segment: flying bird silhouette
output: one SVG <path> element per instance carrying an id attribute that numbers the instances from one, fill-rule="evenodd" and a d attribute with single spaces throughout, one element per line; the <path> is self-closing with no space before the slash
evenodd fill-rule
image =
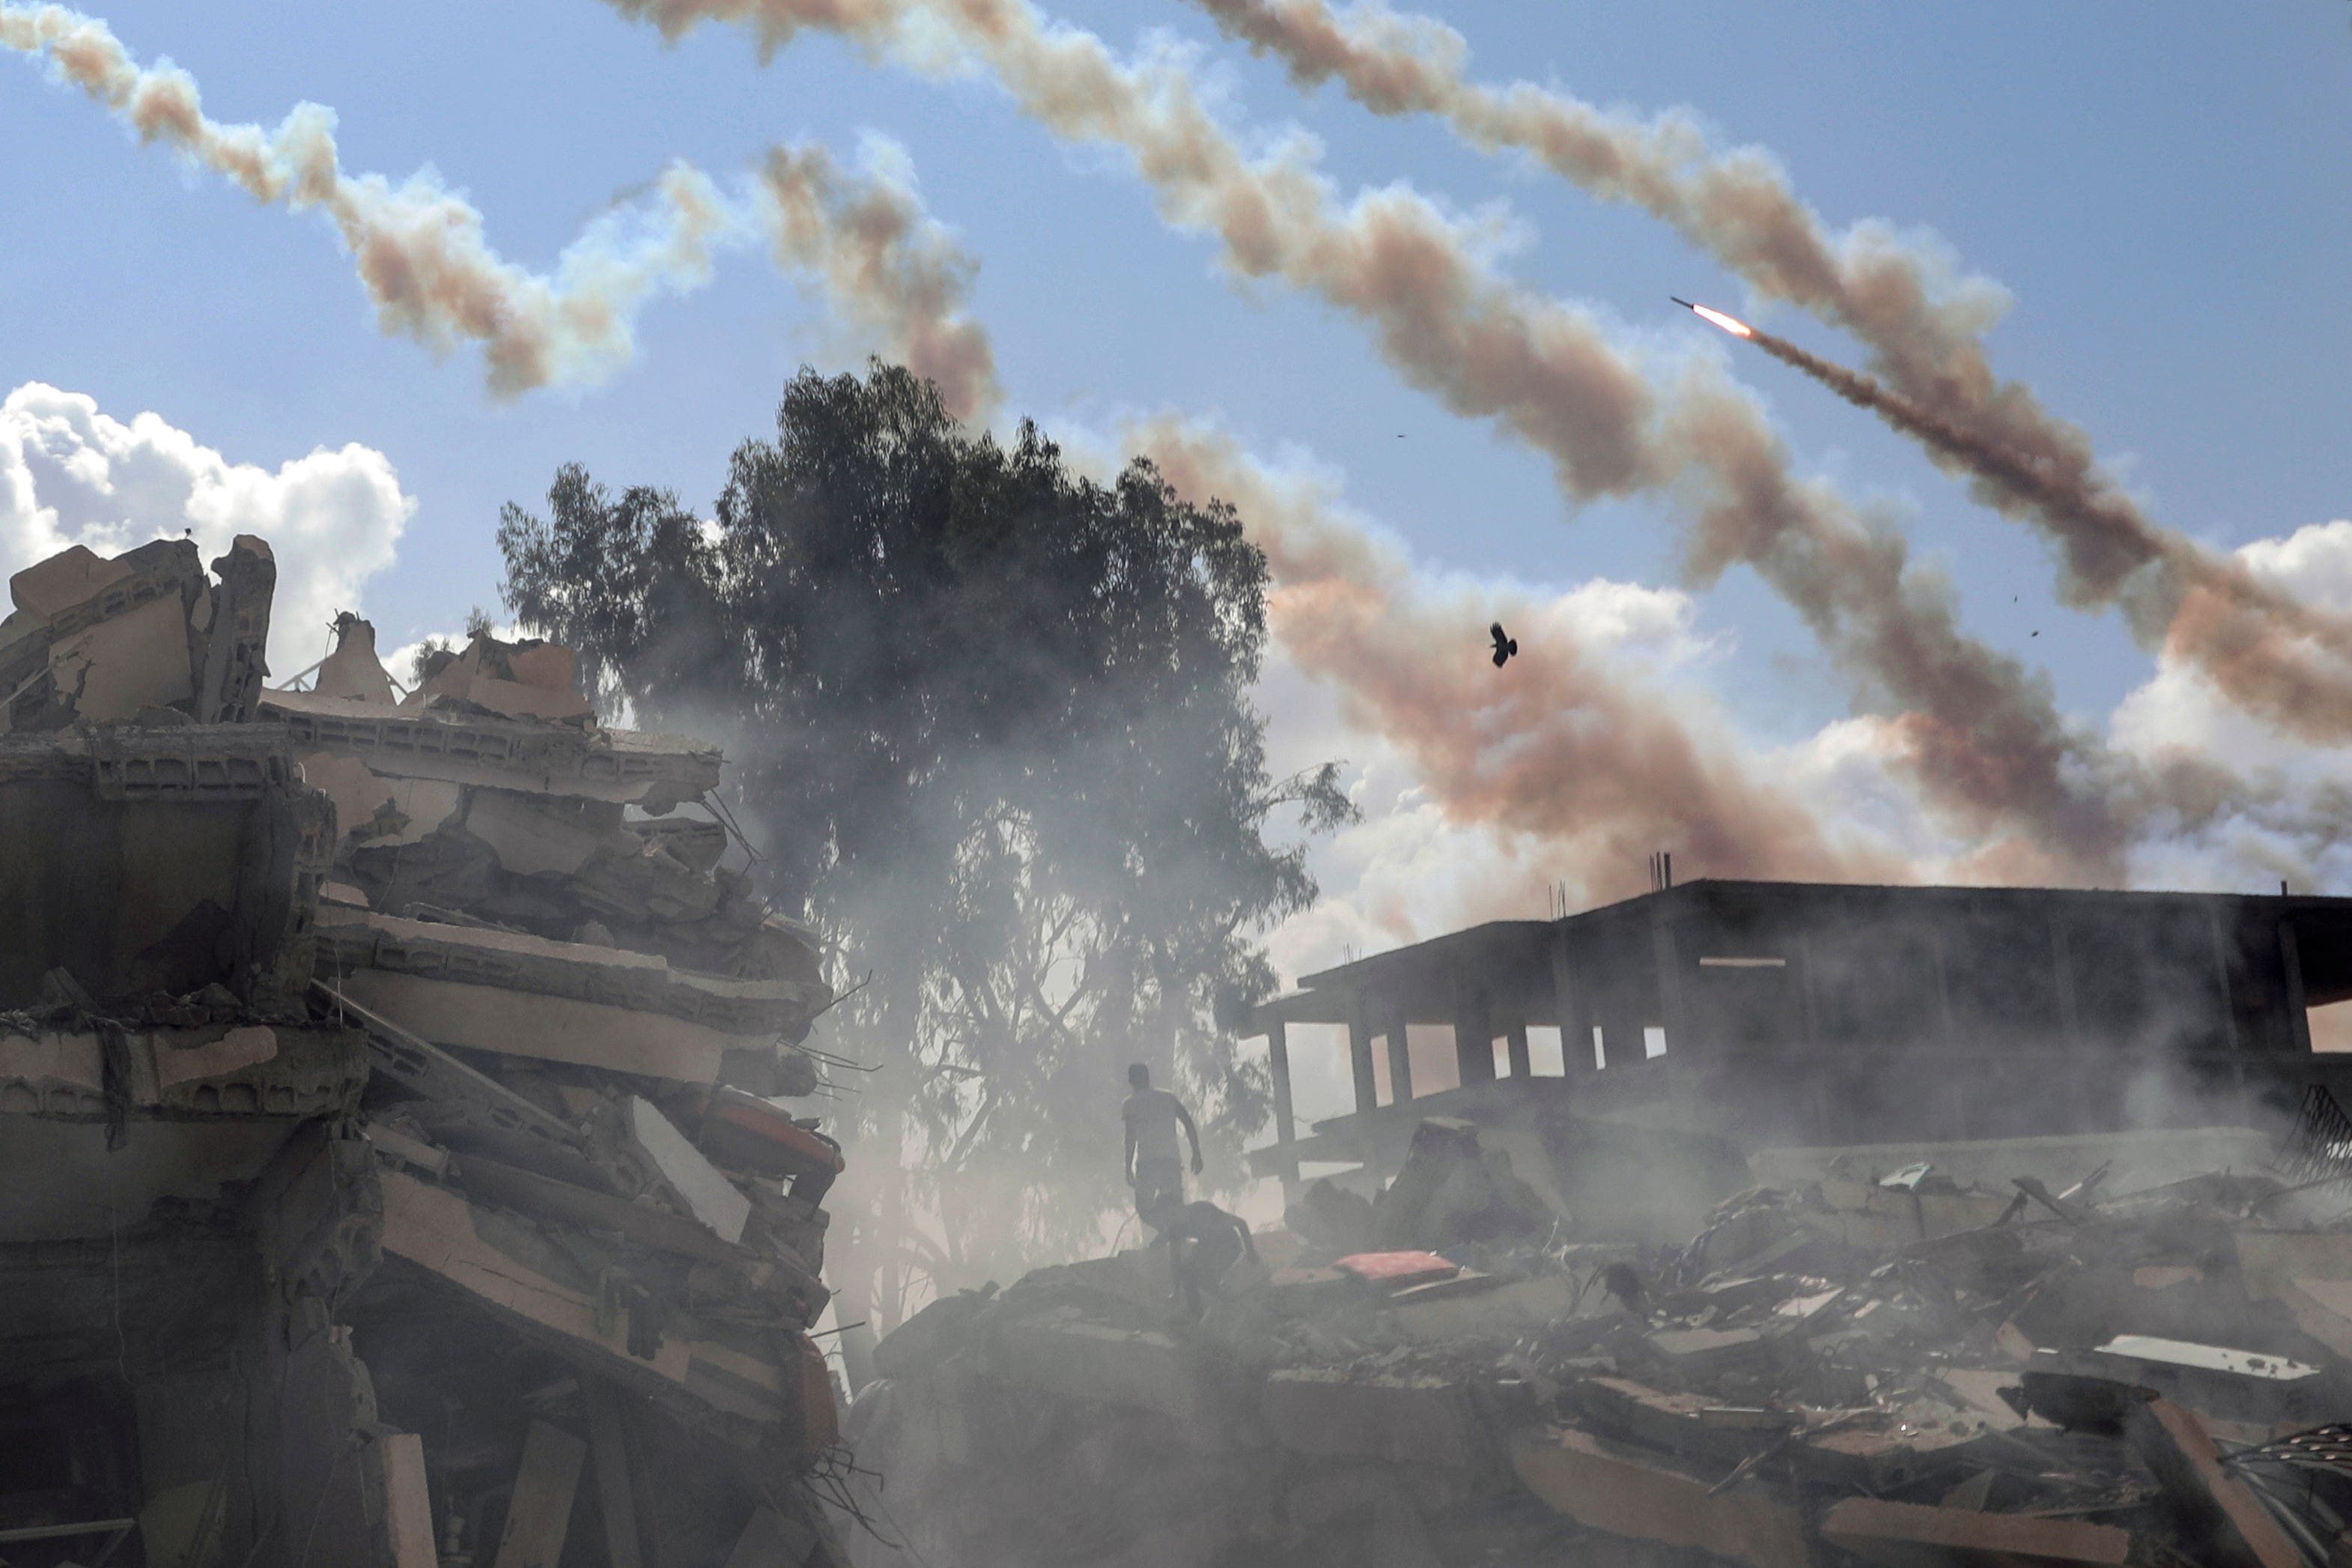
<path id="1" fill-rule="evenodd" d="M 1502 625 L 1498 622 L 1493 625 L 1490 629 L 1493 644 L 1493 663 L 1498 668 L 1503 667 L 1508 658 L 1518 653 L 1518 645 L 1516 639 L 1507 637 Z"/>

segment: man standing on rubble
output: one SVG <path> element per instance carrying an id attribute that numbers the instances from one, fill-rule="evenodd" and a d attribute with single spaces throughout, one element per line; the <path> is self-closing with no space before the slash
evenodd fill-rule
<path id="1" fill-rule="evenodd" d="M 1196 1124 L 1186 1107 L 1171 1092 L 1152 1087 L 1148 1066 L 1138 1063 L 1128 1068 L 1132 1091 L 1121 1109 L 1125 1128 L 1125 1171 L 1136 1195 L 1137 1215 L 1149 1226 L 1162 1229 L 1165 1215 L 1183 1204 L 1184 1186 L 1177 1130 L 1180 1124 L 1192 1147 L 1191 1172 L 1198 1175 L 1203 1167 Z"/>

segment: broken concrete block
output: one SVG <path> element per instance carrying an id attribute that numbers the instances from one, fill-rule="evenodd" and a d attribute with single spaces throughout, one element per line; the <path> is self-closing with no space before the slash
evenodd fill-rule
<path id="1" fill-rule="evenodd" d="M 503 869 L 520 876 L 555 875 L 570 876 L 579 871 L 604 846 L 607 837 L 583 822 L 578 812 L 564 813 L 552 806 L 568 803 L 541 803 L 509 791 L 483 789 L 472 792 L 464 815 L 465 831 L 489 847 Z"/>
<path id="2" fill-rule="evenodd" d="M 2326 1279 L 2292 1278 L 2285 1282 L 2280 1295 L 2303 1331 L 2340 1355 L 2352 1360 L 2352 1281 Z"/>
<path id="3" fill-rule="evenodd" d="M 1340 1187 L 1325 1178 L 1307 1184 L 1285 1213 L 1285 1225 L 1292 1232 L 1334 1252 L 1349 1253 L 1364 1251 L 1376 1245 L 1373 1208 L 1369 1199 Z"/>
<path id="4" fill-rule="evenodd" d="M 1659 1545 L 1698 1551 L 1756 1568 L 1806 1568 L 1813 1561 L 1801 1514 L 1753 1490 L 1734 1489 L 1713 1495 L 1709 1482 L 1573 1429 L 1520 1434 L 1510 1445 L 1513 1466 L 1522 1483 L 1549 1507 L 1593 1530 Z"/>
<path id="5" fill-rule="evenodd" d="M 373 1121 L 362 1128 L 362 1134 L 380 1153 L 401 1162 L 429 1175 L 439 1176 L 447 1173 L 451 1161 L 449 1152 L 385 1123 Z"/>
<path id="6" fill-rule="evenodd" d="M 605 1376 L 697 1424 L 717 1428 L 752 1446 L 782 1433 L 813 1430 L 809 1411 L 819 1404 L 830 1414 L 830 1392 L 805 1388 L 805 1362 L 779 1366 L 704 1335 L 687 1320 L 675 1319 L 649 1357 L 632 1353 L 632 1308 L 600 1296 L 594 1284 L 569 1282 L 524 1262 L 482 1232 L 499 1230 L 493 1211 L 477 1210 L 455 1191 L 430 1185 L 402 1172 L 385 1169 L 380 1176 L 383 1210 L 383 1249 L 489 1310 L 493 1317 L 597 1375 Z M 800 1335 L 797 1354 L 804 1357 L 814 1349 Z"/>
<path id="7" fill-rule="evenodd" d="M 332 650 L 318 668 L 310 689 L 316 695 L 389 706 L 396 702 L 392 684 L 377 656 L 375 627 L 352 611 L 340 612 L 333 626 L 336 640 Z"/>
<path id="8" fill-rule="evenodd" d="M 58 700 L 78 718 L 93 724 L 124 721 L 146 710 L 188 703 L 194 695 L 194 677 L 189 664 L 187 620 L 177 595 L 155 597 L 69 636 L 52 639 L 48 673 Z"/>
<path id="9" fill-rule="evenodd" d="M 576 659 L 570 649 L 537 641 L 511 645 L 486 632 L 476 635 L 464 650 L 435 658 L 404 706 L 420 707 L 446 698 L 508 716 L 560 720 L 589 717 L 594 709 L 576 689 Z"/>
<path id="10" fill-rule="evenodd" d="M 265 654 L 278 568 L 268 543 L 253 535 L 236 535 L 227 553 L 211 563 L 218 580 L 194 699 L 194 716 L 201 724 L 250 722 L 267 672 Z"/>
<path id="11" fill-rule="evenodd" d="M 49 619 L 92 598 L 104 589 L 133 574 L 133 568 L 123 563 L 101 557 L 79 543 L 13 574 L 8 584 L 14 606 L 30 616 Z"/>
<path id="12" fill-rule="evenodd" d="M 729 1049 L 771 1048 L 776 1036 L 800 1027 L 830 994 L 820 983 L 731 979 L 675 968 L 660 956 L 527 935 L 330 908 L 317 928 L 320 968 L 341 974 L 340 991 L 435 1044 L 525 1056 L 691 1083 L 714 1082 Z"/>
<path id="13" fill-rule="evenodd" d="M 1607 1434 L 1670 1454 L 1729 1467 L 1748 1458 L 1764 1446 L 1801 1426 L 1803 1418 L 1795 1413 L 1742 1410 L 1743 1420 L 1725 1420 L 1723 1408 L 1705 1394 L 1664 1392 L 1621 1377 L 1594 1377 L 1575 1384 L 1570 1395 L 1590 1424 Z"/>
<path id="14" fill-rule="evenodd" d="M 476 712 L 404 707 L 394 710 L 354 699 L 265 689 L 259 702 L 264 718 L 286 726 L 299 752 L 327 751 L 361 761 L 380 773 L 641 805 L 657 815 L 717 787 L 721 757 L 719 749 L 687 740 Z"/>
<path id="15" fill-rule="evenodd" d="M 386 1527 L 392 1559 L 389 1568 L 437 1568 L 438 1555 L 435 1540 L 423 1440 L 417 1434 L 402 1433 L 386 1436 L 383 1443 Z"/>
<path id="16" fill-rule="evenodd" d="M 641 1098 L 631 1097 L 625 1106 L 629 1133 L 637 1150 L 663 1184 L 682 1202 L 692 1215 L 727 1242 L 740 1242 L 751 1204 L 658 1110 Z"/>
<path id="17" fill-rule="evenodd" d="M 2076 1521 L 2012 1517 L 1957 1509 L 1913 1505 L 1866 1498 L 1848 1498 L 1834 1504 L 1823 1520 L 1821 1532 L 1829 1542 L 1866 1561 L 1894 1568 L 2087 1568 L 2091 1565 L 2120 1565 L 2128 1562 L 2132 1537 L 2123 1529 Z"/>
<path id="18" fill-rule="evenodd" d="M 1467 1389 L 1457 1380 L 1439 1376 L 1383 1373 L 1353 1375 L 1335 1368 L 1279 1368 L 1266 1377 L 1261 1415 L 1275 1441 L 1295 1452 L 1329 1458 L 1358 1458 L 1455 1468 L 1474 1466 L 1484 1453 Z"/>
<path id="19" fill-rule="evenodd" d="M 1475 1295 L 1449 1299 L 1424 1299 L 1412 1289 L 1391 1300 L 1395 1327 L 1407 1338 L 1422 1343 L 1494 1338 L 1513 1339 L 1570 1316 L 1575 1306 L 1575 1281 L 1564 1274 L 1508 1282 Z"/>
<path id="20" fill-rule="evenodd" d="M 1208 1408 L 1209 1388 L 1199 1358 L 1164 1333 L 1145 1330 L 1124 1330 L 1083 1321 L 1072 1312 L 1060 1312 L 999 1324 L 987 1352 L 974 1356 L 974 1371 L 994 1380 L 1082 1399 L 1150 1409 L 1188 1423 L 1202 1415 Z"/>
<path id="21" fill-rule="evenodd" d="M 301 758 L 302 778 L 312 787 L 325 792 L 334 802 L 341 844 L 382 848 L 416 843 L 437 830 L 461 809 L 465 795 L 455 784 L 380 774 L 357 759 L 316 751 Z"/>
<path id="22" fill-rule="evenodd" d="M 1728 1373 L 1760 1371 L 1771 1363 L 1771 1348 L 1762 1333 L 1753 1329 L 1688 1329 L 1654 1331 L 1646 1338 L 1650 1351 L 1679 1377 L 1693 1383 L 1711 1380 Z"/>
<path id="23" fill-rule="evenodd" d="M 2327 1231 L 2281 1231 L 2240 1229 L 2232 1234 L 2242 1283 L 2248 1299 L 2258 1301 L 2284 1299 L 2292 1280 L 2352 1281 L 2352 1233 Z"/>
<path id="24" fill-rule="evenodd" d="M 493 1568 L 558 1568 L 587 1445 L 580 1439 L 541 1420 L 530 1423 Z"/>

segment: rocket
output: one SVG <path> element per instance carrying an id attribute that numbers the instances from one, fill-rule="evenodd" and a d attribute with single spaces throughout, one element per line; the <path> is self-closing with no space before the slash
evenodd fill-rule
<path id="1" fill-rule="evenodd" d="M 1727 314 L 1677 297 L 1670 296 L 1671 301 L 1682 306 L 1735 336 L 1748 338 L 1755 336 L 1753 330 L 1745 323 Z"/>

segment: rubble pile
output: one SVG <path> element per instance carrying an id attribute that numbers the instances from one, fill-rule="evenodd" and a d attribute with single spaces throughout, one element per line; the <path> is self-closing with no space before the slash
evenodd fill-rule
<path id="1" fill-rule="evenodd" d="M 292 1564 L 797 1568 L 845 1560 L 810 1490 L 837 1461 L 835 1388 L 809 1331 L 828 1300 L 819 1275 L 839 1147 L 778 1101 L 818 1087 L 801 1042 L 831 999 L 814 935 L 766 910 L 728 854 L 715 748 L 599 725 L 563 647 L 485 637 L 434 656 L 404 698 L 374 657 L 373 627 L 346 615 L 310 690 L 264 687 L 274 560 L 263 542 L 243 536 L 206 571 L 192 542 L 165 540 L 108 560 L 78 547 L 16 574 L 0 638 L 0 1562 L 236 1568 Z"/>
<path id="2" fill-rule="evenodd" d="M 2352 1562 L 2352 1177 L 2340 1135 L 2318 1171 L 2225 1172 L 2143 1184 L 2100 1171 L 2057 1192 L 2024 1173 L 2000 1191 L 1957 1183 L 1926 1163 L 1890 1172 L 1845 1159 L 1801 1188 L 1750 1188 L 1725 1199 L 1680 1245 L 1586 1240 L 1465 1123 L 1424 1121 L 1400 1176 L 1373 1202 L 1315 1183 L 1196 1321 L 1171 1304 L 1169 1251 L 1159 1245 L 938 1301 L 884 1341 L 848 1424 L 860 1462 L 885 1477 L 867 1506 L 887 1542 L 857 1542 L 858 1562 L 962 1564 L 2161 1564 L 2274 1568 Z"/>

